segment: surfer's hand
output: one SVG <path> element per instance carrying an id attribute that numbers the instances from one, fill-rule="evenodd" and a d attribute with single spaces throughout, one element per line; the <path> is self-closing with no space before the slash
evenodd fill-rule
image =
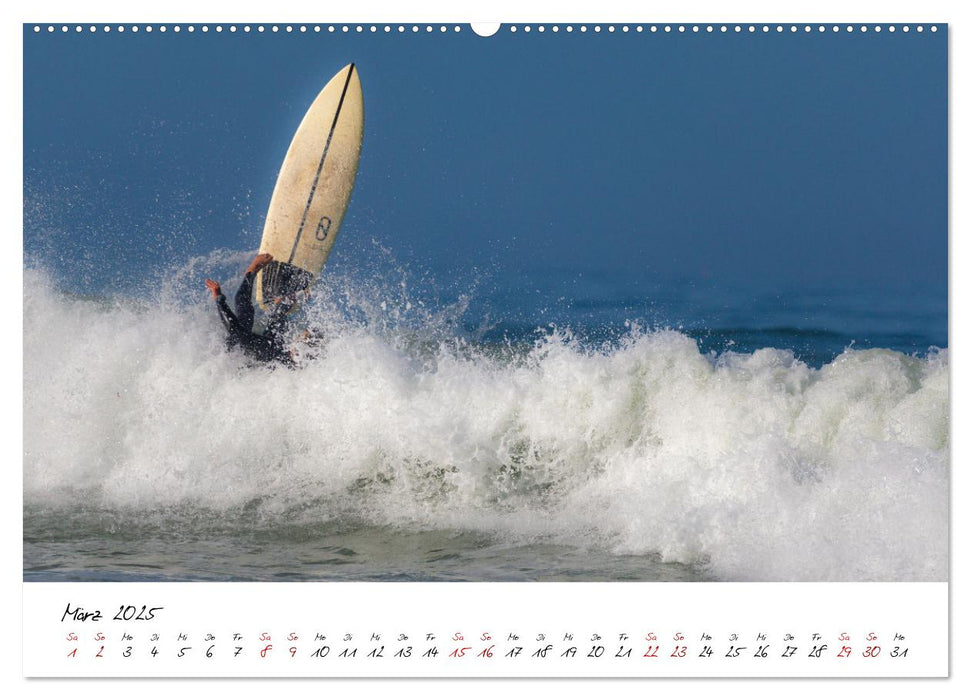
<path id="1" fill-rule="evenodd" d="M 256 255 L 246 272 L 249 273 L 255 273 L 257 272 L 273 260 L 273 255 L 266 253 Z"/>
<path id="2" fill-rule="evenodd" d="M 221 293 L 221 289 L 220 284 L 216 281 L 210 279 L 206 279 L 205 282 L 206 287 L 210 290 L 214 299 L 218 298 Z"/>

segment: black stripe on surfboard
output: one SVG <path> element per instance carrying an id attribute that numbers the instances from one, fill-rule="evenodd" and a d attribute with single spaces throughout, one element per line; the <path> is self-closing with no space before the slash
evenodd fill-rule
<path id="1" fill-rule="evenodd" d="M 351 63 L 347 76 L 329 133 L 318 166 L 301 221 L 288 261 L 288 263 L 292 263 L 303 232 L 312 202 L 314 198 L 322 171 L 336 127 L 350 81 L 354 71 L 355 65 Z"/>

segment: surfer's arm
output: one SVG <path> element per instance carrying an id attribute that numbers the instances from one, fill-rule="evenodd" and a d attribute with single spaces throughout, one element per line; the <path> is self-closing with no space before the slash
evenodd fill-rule
<path id="1" fill-rule="evenodd" d="M 211 293 L 215 302 L 221 321 L 231 335 L 238 332 L 239 326 L 238 320 L 230 308 L 222 291 L 219 283 L 213 280 L 207 279 L 205 283 L 207 288 Z"/>
<path id="2" fill-rule="evenodd" d="M 248 332 L 252 331 L 255 319 L 255 310 L 252 299 L 252 292 L 255 279 L 258 272 L 273 260 L 272 255 L 265 253 L 257 255 L 245 271 L 243 280 L 240 285 L 234 298 L 236 323 L 239 328 Z"/>
<path id="3" fill-rule="evenodd" d="M 248 330 L 252 330 L 255 319 L 255 310 L 252 299 L 252 290 L 256 272 L 247 270 L 235 296 L 234 301 L 236 312 L 236 320 L 239 326 Z"/>
<path id="4" fill-rule="evenodd" d="M 225 295 L 221 293 L 215 297 L 216 305 L 221 321 L 231 335 L 239 332 L 239 323 L 237 318 L 227 303 Z"/>

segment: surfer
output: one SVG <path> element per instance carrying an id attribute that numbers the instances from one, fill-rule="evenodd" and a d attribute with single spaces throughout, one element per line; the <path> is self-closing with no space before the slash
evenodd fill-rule
<path id="1" fill-rule="evenodd" d="M 213 296 L 221 319 L 228 332 L 227 345 L 230 349 L 240 347 L 244 353 L 264 362 L 277 361 L 288 366 L 293 366 L 293 360 L 284 339 L 287 315 L 297 301 L 291 297 L 277 297 L 270 308 L 268 321 L 262 334 L 254 332 L 255 311 L 252 299 L 252 290 L 255 278 L 258 272 L 273 260 L 272 255 L 264 253 L 256 256 L 248 267 L 234 299 L 235 314 L 230 308 L 218 282 L 210 279 L 205 279 L 205 284 Z"/>

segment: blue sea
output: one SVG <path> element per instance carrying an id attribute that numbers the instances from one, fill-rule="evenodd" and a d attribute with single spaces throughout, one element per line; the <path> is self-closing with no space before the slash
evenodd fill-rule
<path id="1" fill-rule="evenodd" d="M 230 297 L 255 250 L 220 249 L 200 258 L 171 255 L 165 265 L 94 292 L 85 285 L 84 262 L 29 255 L 24 272 L 24 578 L 28 581 L 355 581 L 877 581 L 946 580 L 948 565 L 949 378 L 946 307 L 941 291 L 903 286 L 899 289 L 791 288 L 685 280 L 655 281 L 635 270 L 530 266 L 436 269 L 401 263 L 381 244 L 348 238 L 293 323 L 319 330 L 325 340 L 315 348 L 296 342 L 297 369 L 258 364 L 224 347 L 224 334 L 202 280 L 220 278 Z"/>

